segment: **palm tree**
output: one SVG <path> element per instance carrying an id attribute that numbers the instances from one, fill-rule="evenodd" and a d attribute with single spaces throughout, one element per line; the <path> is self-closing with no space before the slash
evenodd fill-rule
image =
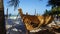
<path id="1" fill-rule="evenodd" d="M 57 15 L 57 20 L 58 18 L 59 13 L 60 15 L 60 0 L 49 0 L 48 2 L 48 6 L 52 6 L 51 12 L 54 16 Z M 54 22 L 56 23 L 55 20 Z"/>
<path id="2" fill-rule="evenodd" d="M 55 7 L 52 9 L 51 10 L 53 13 L 58 15 L 59 13 L 60 15 L 60 7 Z"/>
<path id="3" fill-rule="evenodd" d="M 53 7 L 60 6 L 60 0 L 49 0 L 48 3 L 49 7 L 51 5 Z"/>
<path id="4" fill-rule="evenodd" d="M 4 16 L 4 9 L 3 0 L 0 0 L 0 33 L 2 34 L 6 34 L 5 26 L 5 22 L 4 19 L 5 21 Z"/>
<path id="5" fill-rule="evenodd" d="M 46 15 L 44 16 L 49 15 L 50 12 L 46 9 L 43 15 Z"/>
<path id="6" fill-rule="evenodd" d="M 49 6 L 52 6 L 52 10 L 51 8 L 52 13 L 57 14 L 57 15 L 60 14 L 60 0 L 49 0 L 48 3 Z"/>
<path id="7" fill-rule="evenodd" d="M 0 34 L 6 34 L 5 24 L 4 13 L 4 7 L 3 0 L 0 0 Z M 14 6 L 15 9 L 18 5 L 19 1 L 20 0 L 11 0 L 8 2 L 12 4 L 9 5 Z"/>
<path id="8" fill-rule="evenodd" d="M 12 0 L 8 1 L 9 6 L 14 6 L 14 11 L 19 5 L 20 1 L 18 0 Z"/>

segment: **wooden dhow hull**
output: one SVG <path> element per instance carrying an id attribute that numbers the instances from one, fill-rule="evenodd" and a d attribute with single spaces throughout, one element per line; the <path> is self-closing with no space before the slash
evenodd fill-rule
<path id="1" fill-rule="evenodd" d="M 44 16 L 37 16 L 33 15 L 23 14 L 22 9 L 18 9 L 18 10 L 20 14 L 21 18 L 23 21 L 27 29 L 27 30 L 31 31 L 31 30 L 40 28 L 41 26 L 45 26 L 50 23 L 51 23 L 54 18 L 50 15 Z"/>

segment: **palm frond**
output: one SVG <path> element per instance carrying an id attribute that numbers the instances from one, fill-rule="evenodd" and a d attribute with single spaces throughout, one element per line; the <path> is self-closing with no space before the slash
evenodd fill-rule
<path id="1" fill-rule="evenodd" d="M 60 0 L 49 0 L 48 2 L 48 6 L 51 6 L 49 5 L 54 6 L 60 6 Z"/>
<path id="2" fill-rule="evenodd" d="M 14 6 L 14 11 L 19 5 L 20 1 L 18 0 L 11 0 L 8 2 L 9 6 Z"/>

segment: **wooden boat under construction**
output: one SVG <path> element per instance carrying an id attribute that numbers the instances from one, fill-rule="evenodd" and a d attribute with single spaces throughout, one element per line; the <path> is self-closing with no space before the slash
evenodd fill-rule
<path id="1" fill-rule="evenodd" d="M 31 31 L 32 30 L 39 29 L 39 28 L 47 25 L 51 23 L 52 23 L 52 22 L 54 19 L 55 18 L 51 15 L 41 16 L 31 15 L 27 14 L 23 14 L 21 7 L 20 9 L 18 9 L 20 15 L 22 20 L 25 25 L 27 30 Z"/>

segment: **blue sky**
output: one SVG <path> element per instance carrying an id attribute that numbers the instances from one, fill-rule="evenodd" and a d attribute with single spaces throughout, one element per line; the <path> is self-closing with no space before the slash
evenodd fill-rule
<path id="1" fill-rule="evenodd" d="M 47 10 L 49 10 L 52 8 L 50 7 L 45 6 L 47 5 L 48 0 L 41 0 L 43 1 L 37 0 L 20 0 L 19 7 L 17 8 L 22 8 L 24 15 L 27 11 L 28 13 L 29 14 L 34 15 L 35 14 L 35 10 L 36 8 L 36 13 L 40 14 L 41 16 L 47 8 Z M 8 0 L 4 0 L 4 10 L 6 15 L 6 9 L 8 8 L 9 13 L 8 11 L 9 15 L 10 13 L 14 15 L 17 15 L 18 13 L 18 9 L 17 9 L 14 11 L 13 7 L 9 7 L 7 1 L 8 3 Z"/>

